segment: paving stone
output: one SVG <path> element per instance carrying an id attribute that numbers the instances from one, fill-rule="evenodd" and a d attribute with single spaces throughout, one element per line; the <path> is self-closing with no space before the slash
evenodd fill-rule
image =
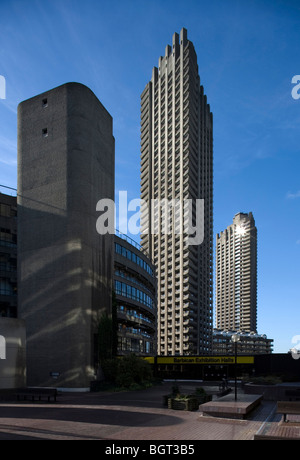
<path id="1" fill-rule="evenodd" d="M 37 402 L 13 403 L 6 402 L 0 403 L 0 440 L 40 439 L 59 440 L 101 440 L 112 441 L 116 440 L 133 441 L 157 441 L 161 440 L 176 441 L 221 440 L 253 440 L 256 433 L 272 429 L 279 424 L 280 420 L 274 411 L 276 404 L 268 401 L 263 401 L 260 407 L 255 410 L 247 420 L 222 419 L 217 418 L 203 417 L 201 411 L 189 412 L 168 410 L 162 406 L 162 396 L 170 392 L 172 384 L 164 384 L 151 389 L 132 392 L 110 393 L 63 394 L 58 397 L 57 403 L 46 404 Z"/>

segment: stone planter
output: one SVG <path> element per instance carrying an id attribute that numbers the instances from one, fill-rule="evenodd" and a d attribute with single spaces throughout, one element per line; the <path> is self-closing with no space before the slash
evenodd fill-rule
<path id="1" fill-rule="evenodd" d="M 190 397 L 186 399 L 174 398 L 169 398 L 168 401 L 168 408 L 174 410 L 190 411 L 194 411 L 199 409 L 199 404 L 198 399 L 193 397 Z"/>
<path id="2" fill-rule="evenodd" d="M 164 407 L 168 407 L 168 400 L 173 397 L 171 394 L 167 394 L 169 395 L 163 395 L 163 405 Z"/>

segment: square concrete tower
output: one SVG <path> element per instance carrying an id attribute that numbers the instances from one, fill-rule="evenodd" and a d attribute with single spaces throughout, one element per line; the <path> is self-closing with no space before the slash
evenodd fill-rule
<path id="1" fill-rule="evenodd" d="M 113 261 L 113 235 L 99 235 L 96 230 L 96 204 L 101 199 L 114 199 L 114 139 L 112 131 L 112 118 L 91 90 L 82 84 L 68 83 L 21 103 L 18 108 L 18 253 L 19 317 L 25 320 L 27 333 L 27 385 L 76 388 L 88 388 L 95 373 L 94 369 L 97 326 L 101 312 L 111 312 Z"/>

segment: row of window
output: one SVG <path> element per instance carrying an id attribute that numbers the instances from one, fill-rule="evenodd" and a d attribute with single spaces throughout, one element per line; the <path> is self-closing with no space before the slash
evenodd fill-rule
<path id="1" fill-rule="evenodd" d="M 115 250 L 116 254 L 122 255 L 122 256 L 135 263 L 142 268 L 148 273 L 152 276 L 153 276 L 153 271 L 149 264 L 148 264 L 140 257 L 135 253 L 117 243 L 115 243 Z"/>
<path id="2" fill-rule="evenodd" d="M 17 211 L 15 206 L 13 207 L 9 205 L 5 204 L 0 204 L 0 216 L 3 217 L 14 217 L 17 215 Z"/>
<path id="3" fill-rule="evenodd" d="M 119 324 L 118 331 L 123 334 L 127 334 L 127 333 L 143 337 L 144 337 L 149 339 L 154 338 L 144 330 L 139 328 L 127 327 L 124 325 Z"/>
<path id="4" fill-rule="evenodd" d="M 17 243 L 17 236 L 16 234 L 11 232 L 11 229 L 3 228 L 1 226 L 0 231 L 0 246 L 7 247 L 11 247 L 15 248 Z"/>
<path id="5" fill-rule="evenodd" d="M 115 290 L 116 294 L 130 299 L 135 300 L 143 304 L 152 309 L 154 308 L 154 302 L 152 298 L 142 291 L 127 284 L 119 281 L 115 280 Z"/>
<path id="6" fill-rule="evenodd" d="M 117 311 L 118 313 L 122 313 L 134 318 L 138 319 L 136 320 L 141 320 L 150 324 L 154 324 L 154 320 L 152 320 L 143 314 L 133 309 L 128 308 L 121 305 L 119 307 L 118 305 Z"/>
<path id="7" fill-rule="evenodd" d="M 118 348 L 119 352 L 130 353 L 152 354 L 154 353 L 154 349 L 153 344 L 152 342 L 139 339 L 136 339 L 124 337 L 119 337 L 118 340 Z"/>
<path id="8" fill-rule="evenodd" d="M 152 293 L 145 285 L 134 276 L 120 269 L 116 269 L 115 272 L 115 276 L 117 276 L 125 279 L 130 282 L 135 284 L 143 288 L 143 290 L 147 292 L 151 295 Z"/>
<path id="9" fill-rule="evenodd" d="M 14 258 L 8 253 L 0 253 L 0 271 L 13 272 L 17 270 L 17 263 L 16 254 Z"/>
<path id="10" fill-rule="evenodd" d="M 17 247 L 17 244 L 14 242 L 9 241 L 1 239 L 0 240 L 0 246 L 4 247 L 8 247 L 15 248 Z"/>

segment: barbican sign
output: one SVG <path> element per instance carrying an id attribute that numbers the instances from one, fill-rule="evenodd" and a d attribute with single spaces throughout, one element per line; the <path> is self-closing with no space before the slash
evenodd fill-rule
<path id="1" fill-rule="evenodd" d="M 168 357 L 146 358 L 150 364 L 162 364 L 185 365 L 191 364 L 218 365 L 222 365 L 235 364 L 235 356 L 198 356 L 190 357 Z M 237 364 L 254 364 L 254 356 L 237 356 Z"/>

